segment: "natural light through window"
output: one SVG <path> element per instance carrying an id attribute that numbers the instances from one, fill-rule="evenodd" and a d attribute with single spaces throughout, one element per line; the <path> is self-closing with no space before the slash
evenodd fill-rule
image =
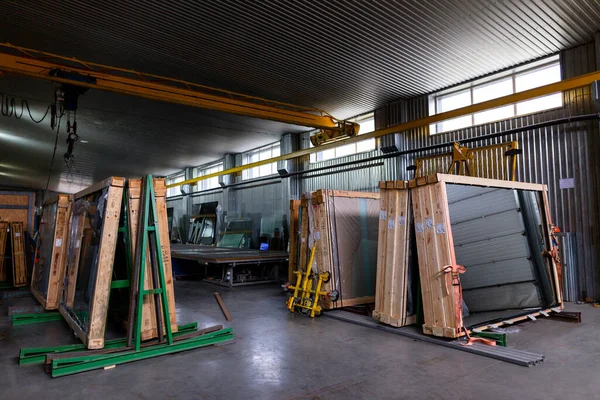
<path id="1" fill-rule="evenodd" d="M 209 175 L 214 173 L 223 171 L 223 163 L 219 162 L 208 166 L 200 167 L 195 168 L 194 173 L 194 177 Z M 220 187 L 217 176 L 206 179 L 197 182 L 196 190 L 200 191 L 218 188 Z"/>
<path id="2" fill-rule="evenodd" d="M 489 77 L 482 83 L 475 82 L 470 87 L 452 92 L 432 95 L 429 102 L 430 115 L 434 115 L 531 89 L 553 83 L 561 80 L 561 70 L 558 56 L 554 56 L 541 65 L 526 69 L 520 69 L 508 75 L 504 72 L 500 78 Z M 561 92 L 549 95 L 456 118 L 430 125 L 430 133 L 433 134 L 452 131 L 468 127 L 534 113 L 563 106 L 563 100 Z"/>
<path id="3" fill-rule="evenodd" d="M 181 173 L 167 177 L 166 182 L 167 186 L 168 185 L 185 181 L 185 175 L 182 171 Z M 180 186 L 175 186 L 177 187 L 168 188 L 167 191 L 167 197 L 171 197 L 181 195 L 181 190 Z"/>
<path id="4" fill-rule="evenodd" d="M 369 151 L 375 150 L 376 146 L 375 139 L 373 138 L 361 141 L 311 154 L 310 157 L 310 162 L 313 163 L 351 155 Z M 352 120 L 352 122 L 356 122 L 360 124 L 359 135 L 371 132 L 375 130 L 375 122 L 373 114 Z"/>
<path id="5" fill-rule="evenodd" d="M 266 160 L 280 155 L 280 146 L 279 141 L 270 145 L 247 152 L 242 154 L 242 161 L 243 165 Z M 242 171 L 242 179 L 245 180 L 277 174 L 277 162 L 267 164 L 247 169 Z"/>

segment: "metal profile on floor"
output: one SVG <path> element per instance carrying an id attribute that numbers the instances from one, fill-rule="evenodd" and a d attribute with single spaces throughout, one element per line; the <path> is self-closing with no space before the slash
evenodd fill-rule
<path id="1" fill-rule="evenodd" d="M 377 322 L 368 316 L 360 315 L 342 310 L 332 310 L 323 313 L 324 316 L 339 320 L 374 329 L 407 337 L 412 339 L 430 343 L 454 349 L 491 358 L 522 366 L 528 367 L 536 365 L 544 361 L 545 356 L 540 354 L 499 346 L 489 346 L 477 343 L 469 346 L 462 345 L 459 340 L 451 340 L 429 336 L 408 327 L 400 328 L 395 328 L 381 324 Z"/>

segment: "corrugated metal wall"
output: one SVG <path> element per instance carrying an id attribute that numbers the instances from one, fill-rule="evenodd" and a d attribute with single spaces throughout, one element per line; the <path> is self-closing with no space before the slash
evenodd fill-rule
<path id="1" fill-rule="evenodd" d="M 599 255 L 599 236 L 595 227 L 600 226 L 597 189 L 600 176 L 600 163 L 595 161 L 600 149 L 598 121 L 559 125 L 511 135 L 504 138 L 486 139 L 469 144 L 470 147 L 483 146 L 508 141 L 518 141 L 523 153 L 518 160 L 517 176 L 519 181 L 548 184 L 552 219 L 563 231 L 575 233 L 578 247 L 577 260 L 579 266 L 581 289 L 586 290 L 588 296 L 596 297 L 600 295 L 600 275 L 596 261 Z M 436 144 L 461 140 L 559 118 L 596 112 L 596 107 L 592 101 L 590 87 L 585 87 L 565 93 L 563 108 L 542 113 L 464 129 L 454 132 L 430 136 L 427 129 L 413 130 L 382 140 L 382 145 L 396 144 L 401 149 L 413 149 Z M 427 116 L 428 100 L 426 95 L 410 101 L 403 100 L 389 104 L 376 112 L 376 129 Z M 568 78 L 597 70 L 594 43 L 564 51 L 561 55 L 563 78 Z M 411 177 L 406 171 L 405 167 L 414 163 L 414 158 L 450 150 L 448 149 L 417 153 L 399 158 L 404 160 L 398 162 L 397 179 L 407 179 Z M 560 179 L 573 178 L 576 186 L 570 189 L 560 189 Z M 394 175 L 386 171 L 388 176 Z"/>
<path id="2" fill-rule="evenodd" d="M 518 160 L 517 176 L 520 181 L 548 184 L 553 222 L 566 232 L 573 232 L 576 236 L 577 250 L 576 254 L 579 267 L 580 287 L 591 297 L 600 297 L 600 275 L 596 261 L 600 255 L 599 243 L 600 239 L 595 227 L 600 226 L 597 188 L 600 181 L 600 164 L 595 160 L 600 149 L 599 128 L 598 121 L 559 125 L 511 135 L 504 138 L 485 139 L 469 144 L 470 147 L 490 145 L 506 141 L 518 141 L 523 153 Z M 327 167 L 331 168 L 298 177 L 288 178 L 304 192 L 323 188 L 343 190 L 377 191 L 379 180 L 408 179 L 412 177 L 405 168 L 413 164 L 416 157 L 449 151 L 449 148 L 433 151 L 426 151 L 405 156 L 336 168 L 338 164 L 358 159 L 365 159 L 382 153 L 376 151 L 310 164 L 310 168 Z M 394 145 L 403 151 L 436 144 L 463 140 L 558 118 L 597 112 L 591 97 L 590 89 L 586 87 L 565 93 L 563 108 L 542 113 L 469 128 L 453 132 L 430 136 L 426 127 L 381 138 L 380 147 Z M 278 177 L 273 180 L 229 188 L 227 192 L 194 198 L 194 204 L 212 199 L 226 201 L 229 214 L 249 212 L 262 214 L 266 224 L 276 224 L 287 218 L 289 205 L 288 189 Z M 411 100 L 399 100 L 375 111 L 375 120 L 377 129 L 428 116 L 428 96 L 422 96 Z M 561 52 L 563 77 L 568 78 L 597 70 L 594 43 Z M 569 189 L 560 189 L 559 180 L 573 177 L 576 187 Z M 303 134 L 301 148 L 309 147 L 308 134 Z M 309 167 L 305 159 L 303 168 Z"/>
<path id="3" fill-rule="evenodd" d="M 195 205 L 208 202 L 212 202 L 217 201 L 223 208 L 224 196 L 223 190 L 216 190 L 218 191 L 210 192 L 205 194 L 197 195 L 193 197 L 192 204 Z"/>

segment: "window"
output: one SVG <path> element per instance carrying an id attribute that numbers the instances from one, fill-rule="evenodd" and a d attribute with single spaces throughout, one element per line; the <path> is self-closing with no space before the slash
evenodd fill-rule
<path id="1" fill-rule="evenodd" d="M 280 156 L 280 148 L 279 141 L 270 145 L 247 152 L 242 154 L 242 164 L 244 165 L 260 161 L 267 160 L 271 158 Z M 277 162 L 267 164 L 250 168 L 242 171 L 242 179 L 245 180 L 277 174 Z"/>
<path id="2" fill-rule="evenodd" d="M 185 174 L 186 173 L 182 172 L 166 178 L 166 184 L 169 185 L 177 183 L 182 182 L 185 180 Z M 167 191 L 167 197 L 171 197 L 181 195 L 180 185 L 176 187 L 168 188 Z"/>
<path id="3" fill-rule="evenodd" d="M 371 138 L 362 141 L 345 145 L 315 153 L 310 154 L 310 162 L 313 163 L 360 153 L 375 150 L 376 146 L 375 139 Z M 370 115 L 361 117 L 362 118 L 351 121 L 356 122 L 360 124 L 359 135 L 371 132 L 375 130 L 375 122 L 373 114 Z"/>
<path id="4" fill-rule="evenodd" d="M 558 55 L 537 63 L 534 67 L 516 69 L 509 73 L 504 73 L 488 78 L 484 82 L 480 81 L 472 83 L 469 87 L 460 89 L 453 92 L 438 94 L 430 96 L 430 116 L 516 93 L 553 83 L 561 80 L 561 71 Z M 563 100 L 561 92 L 521 102 L 455 118 L 430 125 L 430 134 L 452 131 L 472 126 L 534 113 L 563 106 Z"/>
<path id="5" fill-rule="evenodd" d="M 223 171 L 223 162 L 219 162 L 206 166 L 198 167 L 194 169 L 194 178 L 207 175 Z M 204 180 L 198 181 L 196 187 L 196 191 L 200 191 L 218 188 L 220 187 L 218 180 L 219 176 L 215 176 Z"/>

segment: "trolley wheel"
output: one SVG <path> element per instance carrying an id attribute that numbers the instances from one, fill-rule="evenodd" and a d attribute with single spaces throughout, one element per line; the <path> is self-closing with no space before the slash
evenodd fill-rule
<path id="1" fill-rule="evenodd" d="M 307 308 L 302 307 L 298 307 L 298 312 L 302 315 L 306 316 L 310 316 L 311 310 Z M 308 298 L 307 298 L 303 300 L 302 305 L 308 307 L 312 306 L 312 299 Z"/>
<path id="2" fill-rule="evenodd" d="M 331 276 L 330 272 L 326 271 L 323 275 L 326 275 L 325 276 L 322 281 L 324 282 L 322 283 L 328 283 L 330 280 Z"/>

